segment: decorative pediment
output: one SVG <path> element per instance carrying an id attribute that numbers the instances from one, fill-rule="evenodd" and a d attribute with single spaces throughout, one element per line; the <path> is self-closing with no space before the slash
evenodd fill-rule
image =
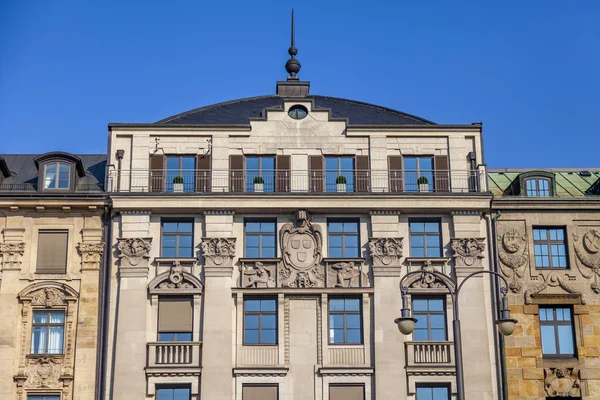
<path id="1" fill-rule="evenodd" d="M 204 287 L 202 283 L 198 278 L 183 270 L 183 267 L 176 260 L 168 271 L 158 275 L 149 283 L 148 287 L 151 294 L 202 294 L 203 288 Z"/>
<path id="2" fill-rule="evenodd" d="M 581 384 L 579 376 L 579 368 L 545 368 L 544 371 L 545 379 L 544 386 L 548 397 L 559 397 L 563 398 L 565 397 L 580 398 L 581 394 Z"/>
<path id="3" fill-rule="evenodd" d="M 75 301 L 78 297 L 78 293 L 74 289 L 67 285 L 54 282 L 40 282 L 29 286 L 20 292 L 18 295 L 19 300 L 23 302 L 28 302 L 34 306 L 53 307 L 66 305 L 69 300 Z"/>
<path id="4" fill-rule="evenodd" d="M 436 272 L 443 275 L 444 275 L 442 270 L 443 266 L 437 266 L 430 260 L 425 260 L 421 268 L 422 274 L 415 274 L 407 278 L 406 287 L 413 289 L 445 289 L 446 287 L 443 281 L 437 276 L 432 273 Z"/>

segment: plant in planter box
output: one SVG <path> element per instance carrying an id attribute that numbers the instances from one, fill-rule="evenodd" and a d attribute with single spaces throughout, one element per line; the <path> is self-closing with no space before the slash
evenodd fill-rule
<path id="1" fill-rule="evenodd" d="M 173 184 L 173 191 L 176 192 L 183 192 L 184 186 L 184 180 L 182 176 L 175 176 L 172 182 Z"/>
<path id="2" fill-rule="evenodd" d="M 336 179 L 336 186 L 337 192 L 346 192 L 346 184 L 347 182 L 346 177 L 342 176 L 338 176 Z"/>
<path id="3" fill-rule="evenodd" d="M 254 192 L 263 192 L 264 190 L 264 179 L 260 176 L 256 176 L 253 181 L 254 185 Z"/>
<path id="4" fill-rule="evenodd" d="M 417 182 L 419 186 L 419 191 L 422 192 L 428 192 L 429 190 L 429 186 L 427 177 L 423 176 L 422 176 L 418 178 Z"/>

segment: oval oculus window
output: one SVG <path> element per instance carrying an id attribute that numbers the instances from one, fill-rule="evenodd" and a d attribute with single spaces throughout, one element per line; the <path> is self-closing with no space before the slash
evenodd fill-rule
<path id="1" fill-rule="evenodd" d="M 298 119 L 296 120 L 302 119 L 306 117 L 308 113 L 308 111 L 304 106 L 298 105 L 294 105 L 296 106 L 293 106 L 289 109 L 288 114 L 292 119 Z"/>

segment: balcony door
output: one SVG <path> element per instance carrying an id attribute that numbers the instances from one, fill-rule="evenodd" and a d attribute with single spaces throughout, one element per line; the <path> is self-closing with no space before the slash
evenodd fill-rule
<path id="1" fill-rule="evenodd" d="M 183 156 L 177 155 L 175 156 L 167 156 L 166 187 L 167 192 L 181 191 L 186 192 L 195 192 L 195 156 Z"/>

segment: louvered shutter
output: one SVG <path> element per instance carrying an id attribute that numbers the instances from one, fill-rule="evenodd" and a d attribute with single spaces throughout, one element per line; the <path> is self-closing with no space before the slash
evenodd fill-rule
<path id="1" fill-rule="evenodd" d="M 403 167 L 402 156 L 398 155 L 392 155 L 388 157 L 388 161 L 389 181 L 388 183 L 390 192 L 403 192 Z"/>
<path id="2" fill-rule="evenodd" d="M 315 156 L 309 156 L 309 190 L 312 192 L 323 192 L 324 182 L 323 158 L 320 154 Z"/>
<path id="3" fill-rule="evenodd" d="M 291 169 L 291 161 L 289 155 L 276 155 L 276 177 L 275 190 L 278 192 L 290 192 L 290 187 L 291 175 L 290 177 Z"/>
<path id="4" fill-rule="evenodd" d="M 36 272 L 44 274 L 66 274 L 67 260 L 68 232 L 64 231 L 40 231 L 38 237 L 38 246 Z"/>
<path id="5" fill-rule="evenodd" d="M 210 153 L 205 155 L 196 155 L 196 173 L 195 192 L 210 192 L 211 190 L 212 173 L 211 172 L 211 157 Z"/>
<path id="6" fill-rule="evenodd" d="M 450 174 L 448 160 L 448 155 L 435 155 L 434 158 L 434 164 L 435 186 L 434 191 L 439 192 L 448 192 L 450 185 Z"/>
<path id="7" fill-rule="evenodd" d="M 149 187 L 151 192 L 163 192 L 165 189 L 165 180 L 166 158 L 163 154 L 157 154 L 150 156 L 150 166 Z"/>
<path id="8" fill-rule="evenodd" d="M 230 171 L 230 192 L 243 192 L 245 183 L 244 174 L 244 155 L 230 155 L 229 165 Z"/>
<path id="9" fill-rule="evenodd" d="M 357 192 L 368 192 L 371 185 L 369 174 L 369 160 L 368 156 L 364 155 L 360 155 L 355 157 L 356 172 L 355 181 L 356 179 L 355 186 Z"/>

